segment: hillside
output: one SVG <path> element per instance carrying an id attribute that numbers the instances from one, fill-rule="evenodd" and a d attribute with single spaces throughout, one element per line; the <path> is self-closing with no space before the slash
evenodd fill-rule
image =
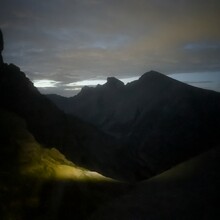
<path id="1" fill-rule="evenodd" d="M 45 147 L 55 147 L 69 159 L 79 165 L 104 173 L 108 176 L 114 175 L 115 172 L 108 160 L 112 160 L 115 148 L 118 148 L 118 143 L 112 138 L 90 125 L 74 117 L 66 115 L 60 110 L 45 96 L 39 93 L 32 83 L 18 67 L 12 64 L 4 64 L 4 68 L 1 70 L 0 79 L 0 87 L 1 109 L 14 113 L 25 120 L 28 129 L 33 135 L 36 140 Z"/>
<path id="2" fill-rule="evenodd" d="M 0 115 L 0 192 L 1 197 L 0 202 L 0 217 L 2 220 L 45 219 L 87 219 L 90 214 L 100 206 L 113 199 L 123 194 L 129 190 L 129 185 L 117 182 L 111 179 L 105 177 L 95 172 L 92 172 L 76 165 L 66 159 L 64 155 L 54 148 L 45 148 L 36 141 L 32 134 L 28 131 L 24 120 L 12 113 L 0 110 Z M 55 203 L 56 198 L 59 199 L 58 204 Z"/>
<path id="3" fill-rule="evenodd" d="M 66 159 L 64 155 L 59 152 L 56 148 L 46 148 L 38 143 L 30 132 L 28 132 L 25 122 L 15 114 L 0 110 L 0 118 L 1 126 L 0 124 L 1 138 L 1 169 L 3 173 L 12 173 L 23 176 L 28 176 L 33 178 L 46 179 L 68 179 L 79 180 L 89 178 L 98 178 L 107 180 L 107 178 L 101 176 L 101 175 L 87 171 L 86 169 L 78 167 L 72 162 Z"/>
<path id="4" fill-rule="evenodd" d="M 170 78 L 160 73 L 151 71 L 144 74 L 137 80 L 125 85 L 115 78 L 108 78 L 107 83 L 102 86 L 100 85 L 94 88 L 85 87 L 79 94 L 71 98 L 63 98 L 55 96 L 48 97 L 62 110 L 92 124 L 108 134 L 118 138 L 123 146 L 118 154 L 123 155 L 119 163 L 123 170 L 131 170 L 137 179 L 143 179 L 163 171 L 187 159 L 213 147 L 219 144 L 220 128 L 220 94 L 216 92 L 197 88 L 190 86 Z"/>
<path id="5" fill-rule="evenodd" d="M 123 216 L 124 219 L 136 219 L 143 220 L 150 219 L 159 220 L 163 219 L 168 220 L 173 219 L 177 220 L 182 219 L 202 219 L 206 220 L 213 219 L 219 219 L 220 215 L 218 202 L 220 197 L 219 185 L 220 183 L 220 148 L 218 147 L 209 151 L 179 165 L 169 170 L 146 181 L 141 182 L 134 190 L 102 208 L 95 213 L 91 219 L 96 220 L 94 219 L 111 220 L 109 219 L 119 220 Z"/>

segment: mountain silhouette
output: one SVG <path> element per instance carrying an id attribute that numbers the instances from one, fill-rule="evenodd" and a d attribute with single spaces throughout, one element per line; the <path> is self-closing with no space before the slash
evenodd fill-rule
<path id="1" fill-rule="evenodd" d="M 27 128 L 40 144 L 46 147 L 55 147 L 65 155 L 70 160 L 74 161 L 75 163 L 93 170 L 103 173 L 108 176 L 114 176 L 115 171 L 112 171 L 111 166 L 112 162 L 107 162 L 113 157 L 114 151 L 118 146 L 118 143 L 112 138 L 90 125 L 74 117 L 67 115 L 57 108 L 47 97 L 43 95 L 35 88 L 33 84 L 18 67 L 13 64 L 3 64 L 4 68 L 1 70 L 0 77 L 0 87 L 1 109 L 15 114 L 24 119 L 27 124 Z"/>
<path id="2" fill-rule="evenodd" d="M 94 88 L 85 87 L 78 95 L 70 98 L 64 98 L 52 95 L 48 97 L 62 110 L 96 126 L 105 132 L 119 139 L 123 146 L 120 150 L 121 163 L 125 170 L 132 170 L 136 177 L 142 179 L 167 169 L 178 163 L 198 154 L 219 144 L 220 126 L 220 94 L 216 92 L 193 87 L 168 77 L 156 71 L 151 71 L 144 74 L 137 80 L 125 85 L 117 79 L 107 80 L 106 84 L 98 86 Z"/>

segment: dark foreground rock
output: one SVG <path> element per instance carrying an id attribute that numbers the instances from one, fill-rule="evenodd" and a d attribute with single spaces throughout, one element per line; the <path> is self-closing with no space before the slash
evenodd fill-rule
<path id="1" fill-rule="evenodd" d="M 175 167 L 147 181 L 140 183 L 134 191 L 108 205 L 96 212 L 91 220 L 108 220 L 112 219 L 117 220 L 122 219 L 134 219 L 143 220 L 150 219 L 159 220 L 163 219 L 168 220 L 173 219 L 177 220 L 184 219 L 202 219 L 206 220 L 213 219 L 220 219 L 220 213 L 219 206 L 220 192 L 219 188 L 220 182 L 220 148 L 216 148 L 197 157 Z"/>

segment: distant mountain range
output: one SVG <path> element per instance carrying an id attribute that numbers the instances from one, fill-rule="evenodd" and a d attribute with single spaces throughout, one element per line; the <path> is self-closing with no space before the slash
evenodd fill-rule
<path id="1" fill-rule="evenodd" d="M 123 146 L 120 150 L 119 156 L 123 162 L 124 170 L 132 170 L 136 178 L 145 178 L 149 175 L 153 175 L 169 168 L 176 164 L 215 146 L 219 145 L 220 127 L 220 94 L 216 92 L 193 87 L 170 78 L 160 73 L 154 71 L 150 71 L 141 76 L 138 80 L 132 82 L 125 85 L 119 80 L 113 77 L 108 78 L 106 84 L 95 87 L 96 88 L 84 87 L 80 93 L 74 97 L 68 98 L 55 95 L 46 96 L 53 101 L 60 109 L 67 113 L 75 116 L 95 126 L 110 135 L 117 138 Z"/>

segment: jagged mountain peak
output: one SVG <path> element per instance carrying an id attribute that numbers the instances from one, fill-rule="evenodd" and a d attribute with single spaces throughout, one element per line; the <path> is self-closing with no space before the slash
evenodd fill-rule
<path id="1" fill-rule="evenodd" d="M 82 88 L 79 94 L 87 94 L 94 90 L 94 88 L 93 87 L 85 86 L 83 87 Z"/>
<path id="2" fill-rule="evenodd" d="M 25 73 L 21 71 L 19 67 L 13 64 L 9 64 L 5 63 L 2 66 L 2 70 L 0 76 L 0 85 L 1 89 L 0 90 L 9 90 L 8 93 L 9 94 L 16 94 L 16 95 L 20 94 L 25 91 L 26 88 L 30 89 L 33 93 L 33 91 L 40 94 L 31 81 L 26 77 Z"/>
<path id="3" fill-rule="evenodd" d="M 167 79 L 171 80 L 169 77 L 159 72 L 152 70 L 151 71 L 144 73 L 139 79 L 139 81 L 150 81 L 155 80 L 153 81 L 158 80 L 159 80 L 159 81 Z"/>
<path id="4" fill-rule="evenodd" d="M 101 91 L 105 90 L 105 91 L 121 89 L 125 89 L 126 90 L 128 88 L 138 87 L 142 84 L 141 88 L 143 85 L 150 84 L 155 85 L 155 83 L 160 85 L 162 84 L 166 85 L 167 84 L 162 82 L 172 82 L 177 81 L 172 79 L 165 75 L 156 71 L 152 70 L 150 71 L 145 73 L 137 80 L 131 82 L 125 85 L 124 82 L 123 82 L 115 77 L 107 77 L 107 82 L 103 85 L 98 84 L 96 87 L 84 86 L 81 91 L 77 96 L 77 97 L 83 95 L 90 95 L 92 91 L 92 95 L 94 92 Z"/>
<path id="5" fill-rule="evenodd" d="M 119 88 L 125 85 L 124 84 L 124 83 L 115 77 L 109 77 L 108 76 L 107 81 L 104 85 L 105 86 L 113 88 Z"/>

